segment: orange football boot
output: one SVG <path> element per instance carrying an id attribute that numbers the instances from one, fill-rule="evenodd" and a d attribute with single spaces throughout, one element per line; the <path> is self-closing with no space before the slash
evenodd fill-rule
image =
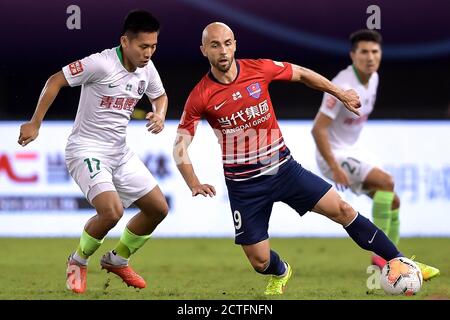
<path id="1" fill-rule="evenodd" d="M 102 269 L 105 269 L 108 273 L 111 272 L 117 275 L 129 286 L 136 288 L 142 289 L 146 287 L 146 283 L 144 279 L 139 275 L 128 265 L 128 260 L 126 263 L 117 265 L 112 262 L 111 255 L 114 255 L 114 253 L 110 251 L 103 255 L 100 262 Z"/>
<path id="2" fill-rule="evenodd" d="M 68 258 L 66 274 L 66 284 L 67 288 L 75 293 L 83 293 L 86 291 L 87 283 L 87 266 L 81 264 L 74 259 L 73 258 L 73 252 Z"/>

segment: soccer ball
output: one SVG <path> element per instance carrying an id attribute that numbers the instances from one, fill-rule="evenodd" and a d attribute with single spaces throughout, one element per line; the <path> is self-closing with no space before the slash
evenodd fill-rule
<path id="1" fill-rule="evenodd" d="M 410 259 L 404 257 L 400 257 L 389 260 L 382 269 L 380 283 L 382 288 L 387 294 L 396 295 L 401 295 L 401 294 L 409 296 L 413 295 L 420 291 L 423 281 L 422 274 L 419 267 Z"/>

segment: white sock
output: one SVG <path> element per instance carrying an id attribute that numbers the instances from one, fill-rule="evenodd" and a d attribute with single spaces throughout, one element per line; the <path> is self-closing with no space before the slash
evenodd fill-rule
<path id="1" fill-rule="evenodd" d="M 72 258 L 80 264 L 84 266 L 86 266 L 88 263 L 88 259 L 85 259 L 78 255 L 78 254 L 76 250 L 74 254 L 73 254 Z"/>
<path id="2" fill-rule="evenodd" d="M 115 265 L 128 265 L 128 263 L 129 259 L 127 259 L 121 256 L 115 252 L 113 251 L 111 251 L 109 256 L 112 264 Z"/>

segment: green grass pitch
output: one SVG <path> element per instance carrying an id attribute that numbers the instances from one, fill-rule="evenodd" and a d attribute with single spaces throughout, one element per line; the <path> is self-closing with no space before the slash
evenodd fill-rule
<path id="1" fill-rule="evenodd" d="M 77 246 L 78 239 L 62 238 L 36 238 L 30 239 L 0 238 L 0 299 L 189 299 L 287 299 L 291 300 L 302 299 L 450 299 L 450 238 L 402 238 L 399 248 L 407 257 L 415 253 L 417 260 L 440 268 L 441 276 L 423 284 L 422 291 L 413 297 L 387 296 L 380 290 L 367 290 L 366 281 L 370 275 L 366 271 L 369 264 L 370 253 L 358 248 L 350 239 L 332 238 L 276 238 L 271 240 L 272 248 L 293 266 L 293 275 L 283 296 L 267 298 L 263 294 L 267 279 L 253 271 L 241 248 L 233 243 L 233 239 L 196 238 L 192 239 L 174 239 L 158 238 L 152 239 L 132 257 L 131 266 L 147 280 L 147 288 L 140 291 L 126 286 L 118 277 L 100 270 L 99 261 L 100 255 L 113 247 L 118 239 L 107 239 L 97 252 L 91 257 L 88 274 L 88 289 L 85 294 L 77 295 L 70 292 L 65 288 L 65 265 L 68 254 Z"/>

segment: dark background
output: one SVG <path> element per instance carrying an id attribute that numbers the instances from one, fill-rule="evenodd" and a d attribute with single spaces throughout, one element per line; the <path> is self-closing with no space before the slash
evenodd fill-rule
<path id="1" fill-rule="evenodd" d="M 381 10 L 381 31 L 384 42 L 377 103 L 371 118 L 418 119 L 450 119 L 450 27 L 450 1 L 405 1 L 311 0 L 301 1 L 289 0 L 229 1 L 223 0 L 119 1 L 48 1 L 2 0 L 0 4 L 0 33 L 1 37 L 0 70 L 0 120 L 24 120 L 31 117 L 41 90 L 50 75 L 60 70 L 62 66 L 93 53 L 118 45 L 124 17 L 129 10 L 139 8 L 151 11 L 162 23 L 158 48 L 152 59 L 157 67 L 169 96 L 168 119 L 180 118 L 187 95 L 208 69 L 208 64 L 199 51 L 201 33 L 206 24 L 215 21 L 225 22 L 234 30 L 238 45 L 237 58 L 271 58 L 275 60 L 292 62 L 313 69 L 330 79 L 350 64 L 348 38 L 351 32 L 366 27 L 366 21 L 371 14 L 366 12 L 368 5 L 377 4 Z M 278 119 L 313 119 L 323 95 L 300 84 L 286 83 L 272 83 L 271 92 Z M 58 120 L 75 118 L 80 88 L 63 88 L 47 115 L 46 119 Z M 65 26 L 69 15 L 65 10 L 73 3 L 81 8 L 81 30 L 70 30 Z M 148 100 L 142 99 L 139 106 L 148 109 Z"/>

